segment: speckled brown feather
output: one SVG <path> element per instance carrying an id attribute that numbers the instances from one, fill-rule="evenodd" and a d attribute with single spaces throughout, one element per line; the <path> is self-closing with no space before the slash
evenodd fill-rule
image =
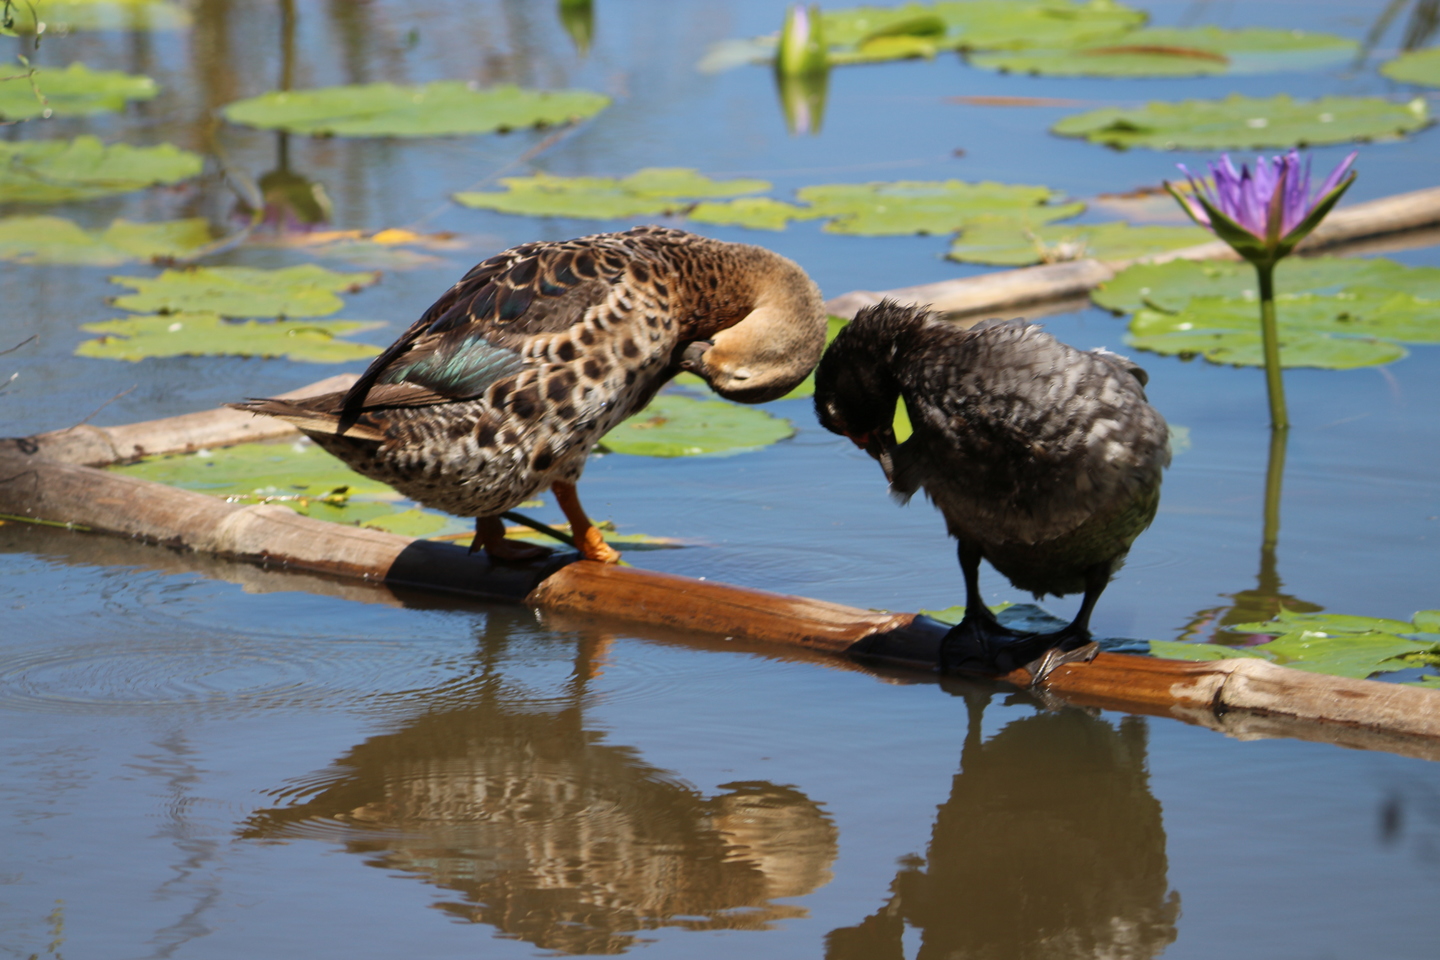
<path id="1" fill-rule="evenodd" d="M 677 371 L 678 354 L 691 342 L 716 341 L 699 372 L 722 394 L 741 400 L 768 399 L 793 387 L 810 371 L 823 348 L 824 314 L 818 290 L 795 264 L 762 248 L 725 243 L 661 227 L 641 227 L 622 233 L 521 245 L 476 265 L 373 362 L 351 391 L 297 401 L 258 400 L 235 407 L 287 418 L 358 471 L 389 484 L 420 503 L 463 516 L 495 516 L 557 480 L 575 482 L 594 443 L 620 421 L 640 410 Z M 745 345 L 728 366 L 721 346 L 728 336 Z M 764 352 L 771 342 L 782 344 L 778 363 Z"/>

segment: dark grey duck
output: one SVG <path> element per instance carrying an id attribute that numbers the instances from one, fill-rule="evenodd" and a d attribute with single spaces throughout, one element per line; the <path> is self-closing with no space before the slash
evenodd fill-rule
<path id="1" fill-rule="evenodd" d="M 574 486 L 597 439 L 640 409 L 681 369 L 694 370 L 721 396 L 749 404 L 773 400 L 794 388 L 809 374 L 823 350 L 826 322 L 820 291 L 796 263 L 760 247 L 716 241 L 677 230 L 652 226 L 558 242 L 529 243 L 498 254 L 473 268 L 376 359 L 350 390 L 299 400 L 257 399 L 231 406 L 288 420 L 350 466 L 427 506 L 476 519 L 476 546 L 501 559 L 526 559 L 544 551 L 506 538 L 500 515 L 547 487 L 553 489 L 583 556 L 611 563 L 619 559 L 581 508 Z"/>
<path id="2" fill-rule="evenodd" d="M 836 338 L 817 368 L 815 402 L 820 421 L 827 429 L 847 436 L 880 462 L 894 494 L 904 501 L 921 488 L 940 510 L 958 547 L 966 591 L 966 616 L 944 639 L 941 667 L 1005 673 L 1024 665 L 1037 680 L 1060 662 L 1093 656 L 1088 623 L 1096 602 L 1157 510 L 1162 471 L 1170 462 L 1167 423 L 1145 398 L 1146 373 L 1128 359 L 1102 350 L 1080 351 L 1022 320 L 988 320 L 968 329 L 933 318 L 925 309 L 886 301 L 863 310 Z M 1001 626 L 980 597 L 977 572 L 983 557 L 1018 587 L 1037 596 L 1085 593 L 1078 615 L 1067 627 L 1050 634 L 1020 634 Z M 898 399 L 903 399 L 914 433 L 898 444 L 892 426 Z"/>

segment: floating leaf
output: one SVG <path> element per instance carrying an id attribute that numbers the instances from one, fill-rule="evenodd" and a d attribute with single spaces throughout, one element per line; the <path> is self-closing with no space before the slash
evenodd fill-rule
<path id="1" fill-rule="evenodd" d="M 1125 314 L 1146 306 L 1161 310 L 1178 311 L 1194 296 L 1257 297 L 1255 270 L 1243 262 L 1175 260 L 1165 264 L 1135 264 L 1099 286 L 1091 297 L 1099 306 Z M 1315 293 L 1324 294 L 1339 293 L 1353 287 L 1380 287 L 1426 299 L 1440 299 L 1440 267 L 1411 267 L 1386 259 L 1319 257 L 1292 257 L 1281 260 L 1276 273 L 1276 289 L 1285 294 Z"/>
<path id="2" fill-rule="evenodd" d="M 1327 97 L 1311 101 L 1296 101 L 1283 94 L 1265 100 L 1237 95 L 1216 101 L 1151 102 L 1140 108 L 1110 107 L 1064 118 L 1051 128 L 1057 135 L 1079 137 L 1118 148 L 1142 147 L 1166 150 L 1189 149 L 1202 150 L 1301 146 L 1356 141 L 1396 139 L 1425 127 L 1432 122 L 1423 98 L 1399 105 L 1379 98 Z"/>
<path id="3" fill-rule="evenodd" d="M 389 486 L 356 473 L 308 439 L 297 442 L 275 443 L 250 443 L 191 454 L 147 458 L 132 464 L 108 468 L 116 472 L 181 488 L 228 498 L 304 498 L 314 500 L 341 490 L 332 500 L 341 501 L 363 497 L 397 500 L 401 497 Z"/>
<path id="4" fill-rule="evenodd" d="M 64 70 L 35 69 L 32 80 L 44 96 L 44 102 L 37 98 L 30 83 L 20 79 L 0 83 L 0 118 L 10 121 L 43 116 L 48 109 L 53 116 L 82 116 L 123 110 L 127 101 L 153 99 L 159 91 L 156 83 L 149 77 L 114 71 L 92 71 L 81 63 L 74 63 Z"/>
<path id="5" fill-rule="evenodd" d="M 84 331 L 103 334 L 102 338 L 83 341 L 76 349 L 76 356 L 133 361 L 154 357 L 231 355 L 236 356 L 281 357 L 300 362 L 337 363 L 366 359 L 381 353 L 381 347 L 337 339 L 348 334 L 380 327 L 383 323 L 345 320 L 275 321 L 228 321 L 213 313 L 174 313 L 163 315 L 138 316 L 81 325 Z"/>
<path id="6" fill-rule="evenodd" d="M 37 22 L 45 23 L 47 32 L 62 35 L 69 32 L 104 30 L 146 31 L 177 30 L 189 26 L 191 19 L 184 6 L 165 0 L 26 0 L 12 4 L 7 8 L 13 17 L 15 33 L 35 34 Z"/>
<path id="7" fill-rule="evenodd" d="M 1440 633 L 1440 610 L 1423 610 L 1417 612 L 1412 619 L 1415 628 L 1420 631 L 1430 633 Z"/>
<path id="8" fill-rule="evenodd" d="M 417 137 L 474 134 L 567 123 L 590 117 L 610 104 L 610 97 L 584 90 L 534 91 L 507 85 L 484 88 L 462 81 L 437 81 L 417 86 L 400 86 L 386 82 L 295 91 L 278 91 L 232 103 L 222 109 L 223 116 L 232 123 L 312 135 Z"/>
<path id="9" fill-rule="evenodd" d="M 796 192 L 799 199 L 811 205 L 811 216 L 836 218 L 823 227 L 828 232 L 858 235 L 948 234 L 982 219 L 1010 218 L 1042 223 L 1073 216 L 1084 210 L 1083 203 L 1049 205 L 1064 196 L 1048 187 L 984 182 L 944 181 L 907 181 L 807 186 Z"/>
<path id="10" fill-rule="evenodd" d="M 49 216 L 17 216 L 0 219 L 0 259 L 36 264 L 76 264 L 110 266 L 134 260 L 184 256 L 203 247 L 212 240 L 206 219 L 196 218 L 155 223 L 136 223 L 116 219 L 106 231 L 88 232 L 69 219 Z"/>
<path id="11" fill-rule="evenodd" d="M 1388 633 L 1403 635 L 1424 629 L 1416 623 L 1383 618 L 1378 618 L 1320 612 L 1299 612 L 1284 610 L 1269 621 L 1257 623 L 1235 624 L 1228 629 L 1249 634 L 1279 636 L 1283 634 L 1308 631 L 1329 634 L 1349 634 Z"/>
<path id="12" fill-rule="evenodd" d="M 746 197 L 724 202 L 701 202 L 686 214 L 688 219 L 695 222 L 746 227 L 752 229 L 783 230 L 791 220 L 811 218 L 814 214 L 807 208 L 764 197 Z"/>
<path id="13" fill-rule="evenodd" d="M 602 439 L 601 446 L 610 452 L 643 456 L 672 457 L 739 453 L 759 449 L 791 436 L 796 432 L 790 421 L 775 417 L 761 410 L 724 401 L 700 400 L 677 394 L 661 394 L 638 414 L 616 427 Z"/>
<path id="14" fill-rule="evenodd" d="M 1216 644 L 1150 640 L 1150 655 L 1164 658 L 1191 661 L 1207 661 L 1237 658 L 1248 658 L 1271 659 L 1259 651 L 1263 648 L 1249 647 L 1229 647 Z"/>
<path id="15" fill-rule="evenodd" d="M 384 514 L 361 522 L 361 526 L 409 537 L 428 537 L 440 532 L 453 525 L 452 520 L 444 515 L 419 509 L 411 509 L 392 513 Z"/>
<path id="16" fill-rule="evenodd" d="M 803 381 L 781 399 L 785 400 L 807 398 L 813 396 L 815 388 L 814 371 L 812 371 Z M 849 320 L 845 318 L 831 315 L 827 319 L 827 328 L 825 344 L 828 347 L 842 329 L 848 324 Z"/>
<path id="17" fill-rule="evenodd" d="M 971 54 L 969 62 L 976 66 L 1004 71 L 1059 76 L 1100 76 L 1123 77 L 1178 76 L 1310 69 L 1345 60 L 1359 48 L 1355 41 L 1328 34 L 1261 28 L 1226 30 L 1208 26 L 1187 28 L 1161 28 L 1140 30 L 1081 46 L 1068 46 L 1056 49 L 1029 49 L 1019 52 Z"/>
<path id="18" fill-rule="evenodd" d="M 455 194 L 453 198 L 462 205 L 508 213 L 533 216 L 554 216 L 596 219 L 614 219 L 671 212 L 689 206 L 697 199 L 735 196 L 769 190 L 771 183 L 754 179 L 713 180 L 689 168 L 646 168 L 624 178 L 554 176 L 542 173 L 527 177 L 503 178 L 500 182 L 508 188 L 502 192 L 469 192 Z"/>
<path id="19" fill-rule="evenodd" d="M 1128 345 L 1166 355 L 1201 356 L 1214 363 L 1241 366 L 1263 366 L 1258 302 L 1218 297 L 1194 297 L 1179 313 L 1168 313 L 1146 308 L 1135 312 L 1126 341 Z M 1281 300 L 1276 303 L 1282 366 L 1345 369 L 1386 364 L 1403 358 L 1409 352 L 1395 342 L 1360 338 L 1375 331 L 1352 320 L 1338 299 L 1316 297 L 1310 300 Z"/>
<path id="20" fill-rule="evenodd" d="M 93 136 L 82 136 L 70 141 L 59 140 L 0 142 L 0 202 L 50 203 L 85 199 L 129 192 L 158 184 L 174 183 L 198 175 L 204 166 L 200 156 L 166 143 L 152 147 L 135 147 L 123 144 L 106 146 Z"/>
<path id="21" fill-rule="evenodd" d="M 1214 236 L 1200 227 L 1137 226 L 1121 223 L 1052 225 L 1031 227 L 1016 221 L 985 221 L 968 226 L 951 247 L 947 257 L 962 262 L 1018 266 L 1042 262 L 1057 262 L 1089 257 L 1104 260 L 1130 259 L 1203 243 Z"/>
<path id="22" fill-rule="evenodd" d="M 379 281 L 378 273 L 338 273 L 309 264 L 275 270 L 235 267 L 220 267 L 165 271 L 157 278 L 119 276 L 110 278 L 113 283 L 133 288 L 137 293 L 116 297 L 113 304 L 123 309 L 139 312 L 176 313 L 180 312 L 213 313 L 229 317 L 301 317 L 322 316 L 337 312 L 344 304 L 335 293 L 343 291 L 354 291 Z"/>
<path id="23" fill-rule="evenodd" d="M 1422 50 L 1410 51 L 1380 66 L 1380 73 L 1399 82 L 1435 87 L 1440 87 L 1440 47 Z"/>
<path id="24" fill-rule="evenodd" d="M 1301 631 L 1284 634 L 1261 647 L 1279 663 L 1293 668 L 1332 675 L 1363 679 L 1376 673 L 1412 668 L 1422 664 L 1398 659 L 1440 653 L 1440 645 L 1409 640 L 1387 633 L 1352 633 L 1336 636 L 1318 632 Z"/>

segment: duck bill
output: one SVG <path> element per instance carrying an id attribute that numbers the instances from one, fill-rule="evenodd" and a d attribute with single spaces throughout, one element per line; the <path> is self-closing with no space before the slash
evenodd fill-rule
<path id="1" fill-rule="evenodd" d="M 897 442 L 892 428 L 888 425 L 867 434 L 861 439 L 863 448 L 867 453 L 879 463 L 888 483 L 894 481 L 894 452 Z"/>

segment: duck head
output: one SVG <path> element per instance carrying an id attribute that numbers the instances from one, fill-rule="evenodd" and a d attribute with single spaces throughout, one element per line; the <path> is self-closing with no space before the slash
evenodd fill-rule
<path id="1" fill-rule="evenodd" d="M 763 248 L 751 248 L 758 253 L 752 309 L 737 322 L 702 340 L 694 341 L 685 348 L 680 365 L 701 375 L 718 394 L 741 403 L 760 403 L 778 399 L 798 386 L 813 370 L 823 351 L 827 324 L 823 301 L 818 287 L 798 265 Z"/>
<path id="2" fill-rule="evenodd" d="M 852 322 L 842 329 L 825 353 L 816 370 L 815 408 L 820 424 L 832 432 L 845 436 L 879 462 L 887 478 L 893 481 L 893 456 L 897 443 L 892 427 L 900 394 L 899 383 L 893 371 L 899 335 L 907 329 L 924 324 L 927 312 L 886 300 L 860 311 Z"/>

